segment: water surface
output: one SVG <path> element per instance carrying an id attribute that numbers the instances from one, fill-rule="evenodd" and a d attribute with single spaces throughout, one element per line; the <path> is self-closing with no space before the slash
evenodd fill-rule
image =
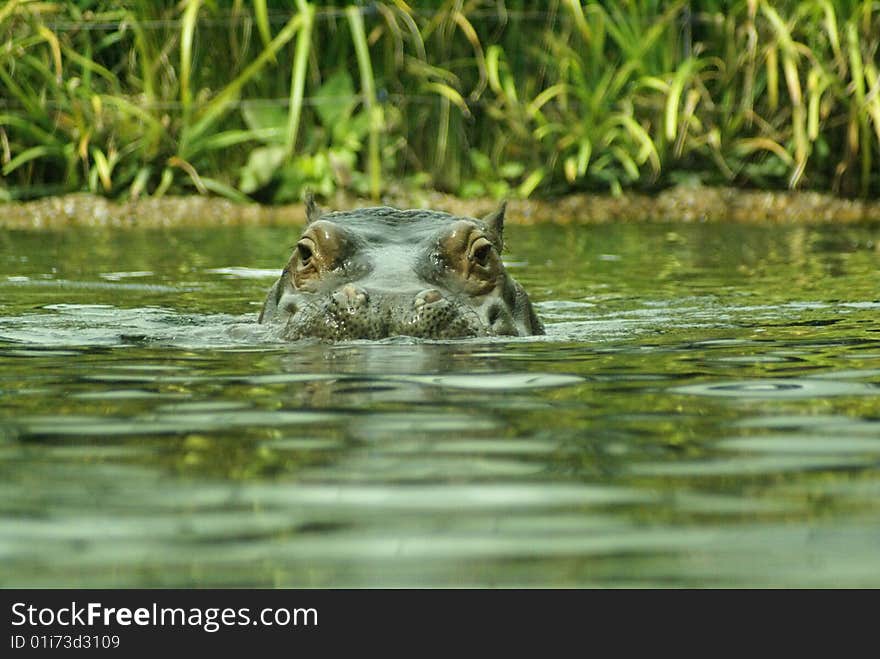
<path id="1" fill-rule="evenodd" d="M 282 343 L 254 321 L 264 295 L 297 238 L 286 228 L 6 231 L 0 239 L 0 586 L 285 586 L 880 586 L 880 356 L 877 228 L 635 224 L 631 225 L 509 227 L 507 265 L 529 291 L 547 325 L 547 337 L 495 340 Z"/>

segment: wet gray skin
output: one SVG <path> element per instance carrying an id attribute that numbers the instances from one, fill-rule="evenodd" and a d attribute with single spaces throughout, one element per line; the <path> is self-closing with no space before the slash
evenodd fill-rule
<path id="1" fill-rule="evenodd" d="M 481 220 L 430 210 L 401 210 L 385 207 L 323 213 L 311 198 L 306 200 L 307 224 L 283 272 L 269 291 L 258 321 L 283 323 L 283 337 L 293 340 L 311 337 L 329 340 L 378 339 L 398 335 L 435 339 L 504 335 L 515 336 L 543 334 L 543 328 L 524 289 L 506 271 L 501 259 L 505 205 Z"/>

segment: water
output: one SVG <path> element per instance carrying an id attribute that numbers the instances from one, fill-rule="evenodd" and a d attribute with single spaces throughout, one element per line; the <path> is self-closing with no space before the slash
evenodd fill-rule
<path id="1" fill-rule="evenodd" d="M 880 586 L 880 336 L 878 332 L 878 228 L 622 225 L 509 227 L 509 267 L 530 292 L 549 331 L 546 338 L 281 344 L 254 321 L 264 294 L 295 241 L 295 229 L 231 227 L 183 230 L 7 232 L 0 236 L 0 586 L 196 586 Z"/>

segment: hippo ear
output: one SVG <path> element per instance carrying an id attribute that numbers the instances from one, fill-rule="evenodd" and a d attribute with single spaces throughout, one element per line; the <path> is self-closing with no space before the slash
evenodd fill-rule
<path id="1" fill-rule="evenodd" d="M 487 230 L 487 236 L 493 243 L 500 254 L 503 250 L 503 226 L 507 202 L 504 200 L 494 212 L 482 218 L 482 221 L 486 224 Z"/>
<path id="2" fill-rule="evenodd" d="M 304 197 L 304 201 L 306 209 L 306 216 L 307 224 L 310 224 L 317 220 L 321 217 L 322 212 L 317 203 L 312 192 L 307 190 Z"/>

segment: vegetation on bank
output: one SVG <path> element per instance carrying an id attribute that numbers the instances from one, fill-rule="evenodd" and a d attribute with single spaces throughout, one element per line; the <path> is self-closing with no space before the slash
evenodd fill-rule
<path id="1" fill-rule="evenodd" d="M 0 11 L 0 198 L 12 199 L 86 190 L 119 199 L 195 191 L 278 203 L 298 199 L 307 187 L 327 196 L 337 191 L 377 197 L 399 186 L 426 186 L 464 196 L 528 196 L 592 190 L 653 190 L 684 181 L 766 188 L 814 189 L 863 198 L 880 194 L 880 3 L 867 0 L 702 1 L 459 0 L 359 2 L 151 0 L 7 0 Z"/>

